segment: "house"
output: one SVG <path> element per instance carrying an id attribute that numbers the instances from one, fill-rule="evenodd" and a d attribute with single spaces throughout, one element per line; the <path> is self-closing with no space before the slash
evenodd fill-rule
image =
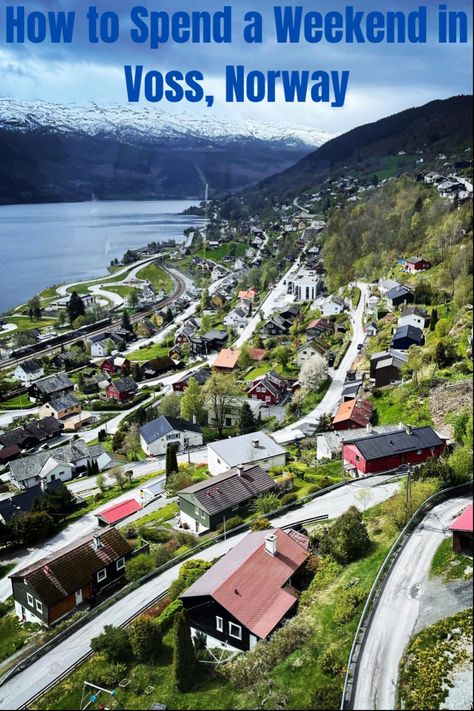
<path id="1" fill-rule="evenodd" d="M 211 530 L 215 530 L 225 521 L 236 515 L 239 509 L 246 507 L 258 496 L 267 493 L 276 487 L 275 482 L 264 469 L 258 466 L 251 465 L 247 467 L 237 467 L 205 481 L 200 482 L 178 492 L 178 499 L 181 527 L 187 527 L 192 531 L 200 534 Z"/>
<path id="2" fill-rule="evenodd" d="M 178 331 L 175 338 L 175 344 L 179 345 L 190 344 L 192 337 L 196 335 L 199 330 L 200 326 L 200 319 L 192 318 L 188 319 Z"/>
<path id="3" fill-rule="evenodd" d="M 378 283 L 378 287 L 382 295 L 387 296 L 388 292 L 400 286 L 399 282 L 392 279 L 388 279 L 384 280 L 380 280 Z"/>
<path id="4" fill-rule="evenodd" d="M 421 257 L 411 257 L 405 260 L 405 266 L 407 271 L 412 274 L 416 273 L 420 271 L 427 270 L 431 269 L 431 263 Z"/>
<path id="5" fill-rule="evenodd" d="M 114 355 L 116 356 L 111 356 L 105 359 L 99 366 L 101 371 L 108 374 L 113 375 L 119 372 L 124 375 L 128 374 L 131 368 L 131 364 L 128 359 L 120 355 Z"/>
<path id="6" fill-rule="evenodd" d="M 454 552 L 464 554 L 473 557 L 473 504 L 471 503 L 455 521 L 451 525 L 453 548 Z"/>
<path id="7" fill-rule="evenodd" d="M 46 484 L 44 481 L 37 485 L 20 493 L 16 494 L 4 499 L 0 500 L 0 523 L 7 524 L 17 517 L 32 511 L 36 500 L 42 498 L 46 493 L 50 493 L 64 485 L 59 479 Z"/>
<path id="8" fill-rule="evenodd" d="M 323 317 L 328 317 L 338 315 L 342 313 L 345 309 L 345 302 L 343 298 L 337 295 L 328 297 L 324 302 L 322 306 L 322 311 Z"/>
<path id="9" fill-rule="evenodd" d="M 53 439 L 59 436 L 63 429 L 63 425 L 54 418 L 48 417 L 21 427 L 5 432 L 0 435 L 0 448 L 5 447 L 17 446 L 22 450 L 27 450 L 32 449 Z"/>
<path id="10" fill-rule="evenodd" d="M 377 335 L 378 333 L 378 328 L 375 322 L 372 321 L 367 325 L 365 330 L 367 337 L 373 337 Z"/>
<path id="11" fill-rule="evenodd" d="M 142 506 L 140 502 L 134 498 L 122 500 L 122 501 L 94 514 L 98 521 L 99 526 L 110 526 L 118 524 L 125 519 L 141 510 Z"/>
<path id="12" fill-rule="evenodd" d="M 33 382 L 43 377 L 44 375 L 44 370 L 42 365 L 37 359 L 30 359 L 32 360 L 25 361 L 17 366 L 13 374 L 15 379 L 20 381 L 23 385 L 28 386 Z"/>
<path id="13" fill-rule="evenodd" d="M 204 386 L 212 374 L 211 369 L 207 367 L 204 367 L 198 370 L 194 371 L 187 374 L 179 380 L 173 383 L 172 387 L 174 392 L 184 392 L 188 386 L 191 379 L 195 379 L 199 386 Z"/>
<path id="14" fill-rule="evenodd" d="M 103 531 L 96 531 L 23 569 L 10 575 L 16 614 L 21 621 L 36 623 L 49 627 L 65 617 L 80 606 L 90 605 L 99 594 L 103 594 L 107 589 L 117 585 L 124 575 L 125 569 L 125 562 L 132 554 L 132 548 L 116 529 L 110 528 Z"/>
<path id="15" fill-rule="evenodd" d="M 394 349 L 403 351 L 408 349 L 414 345 L 421 346 L 424 342 L 424 336 L 422 330 L 410 325 L 406 325 L 396 328 L 392 338 L 392 346 Z"/>
<path id="16" fill-rule="evenodd" d="M 250 351 L 250 356 L 252 360 L 253 361 L 258 363 L 263 362 L 268 352 L 264 349 L 256 348 L 252 348 Z"/>
<path id="17" fill-rule="evenodd" d="M 375 434 L 365 438 L 348 440 L 344 442 L 343 451 L 343 460 L 346 471 L 352 476 L 357 477 L 391 471 L 403 465 L 413 465 L 420 464 L 431 458 L 436 458 L 442 455 L 446 446 L 446 439 L 441 437 L 430 427 L 415 428 L 401 426 L 398 431 L 386 434 Z"/>
<path id="18" fill-rule="evenodd" d="M 40 417 L 53 417 L 62 422 L 65 431 L 79 431 L 83 425 L 88 423 L 91 419 L 91 415 L 87 413 L 82 413 L 81 403 L 71 393 L 67 393 L 54 398 L 50 401 L 42 405 L 39 409 L 39 413 Z"/>
<path id="19" fill-rule="evenodd" d="M 314 338 L 318 338 L 324 335 L 330 335 L 334 334 L 335 330 L 335 326 L 333 322 L 327 319 L 323 318 L 319 318 L 311 321 L 308 325 L 306 329 L 306 334 L 309 340 Z"/>
<path id="20" fill-rule="evenodd" d="M 134 398 L 138 390 L 138 386 L 132 377 L 128 376 L 127 377 L 114 381 L 106 388 L 106 397 L 109 399 L 115 399 L 119 402 L 126 402 Z"/>
<path id="21" fill-rule="evenodd" d="M 275 406 L 280 404 L 286 396 L 288 389 L 288 381 L 273 371 L 270 372 L 255 379 L 247 392 L 247 398 L 255 400 L 259 400 L 270 406 Z"/>
<path id="22" fill-rule="evenodd" d="M 401 371 L 408 361 L 408 356 L 398 351 L 392 350 L 374 353 L 371 357 L 370 362 L 370 378 L 375 381 L 375 387 L 383 387 L 387 385 L 394 384 L 400 381 L 402 376 Z"/>
<path id="23" fill-rule="evenodd" d="M 270 336 L 283 336 L 288 334 L 291 326 L 290 322 L 285 320 L 278 316 L 274 316 L 265 324 L 261 330 L 262 334 Z"/>
<path id="24" fill-rule="evenodd" d="M 346 382 L 343 387 L 342 396 L 343 402 L 347 402 L 352 400 L 357 399 L 360 390 L 363 384 L 363 379 L 359 379 Z"/>
<path id="25" fill-rule="evenodd" d="M 342 403 L 339 407 L 332 421 L 332 427 L 336 430 L 341 430 L 354 429 L 367 426 L 371 422 L 373 415 L 373 405 L 368 401 L 361 399 L 354 399 Z"/>
<path id="26" fill-rule="evenodd" d="M 140 437 L 143 450 L 150 456 L 156 456 L 165 455 L 170 444 L 177 444 L 180 451 L 187 450 L 192 447 L 203 445 L 203 437 L 202 432 L 199 427 L 188 421 L 178 418 L 160 416 L 160 417 L 145 425 L 140 430 Z"/>
<path id="27" fill-rule="evenodd" d="M 373 434 L 380 434 L 392 432 L 399 430 L 400 425 L 374 426 L 369 424 L 364 428 L 348 430 L 337 430 L 324 432 L 316 434 L 316 457 L 318 461 L 325 460 L 330 460 L 341 455 L 343 447 L 343 443 L 347 440 L 359 439 L 370 436 Z"/>
<path id="28" fill-rule="evenodd" d="M 242 408 L 245 403 L 249 405 L 256 420 L 262 419 L 262 404 L 260 400 L 249 400 L 245 398 L 236 396 L 226 400 L 224 411 L 218 413 L 218 417 L 216 417 L 215 408 L 215 403 L 210 398 L 206 404 L 206 408 L 208 416 L 208 422 L 211 427 L 217 426 L 217 420 L 222 423 L 225 428 L 229 428 L 238 427 L 240 420 L 240 416 Z"/>
<path id="29" fill-rule="evenodd" d="M 386 297 L 390 304 L 392 309 L 398 308 L 403 304 L 414 303 L 414 293 L 407 287 L 402 285 L 398 285 L 392 289 L 387 292 Z"/>
<path id="30" fill-rule="evenodd" d="M 165 490 L 166 482 L 166 477 L 162 477 L 161 479 L 152 483 L 143 486 L 138 492 L 138 502 L 142 508 L 146 506 L 162 496 Z"/>
<path id="31" fill-rule="evenodd" d="M 239 300 L 240 299 L 244 299 L 250 301 L 251 303 L 256 299 L 258 292 L 255 288 L 251 288 L 249 289 L 240 291 L 238 295 Z"/>
<path id="32" fill-rule="evenodd" d="M 418 307 L 412 307 L 407 307 L 402 311 L 401 315 L 398 319 L 398 326 L 402 327 L 405 326 L 411 326 L 423 330 L 425 326 L 427 318 L 427 313 L 425 310 Z"/>
<path id="33" fill-rule="evenodd" d="M 309 555 L 307 548 L 282 529 L 270 529 L 249 534 L 216 563 L 179 597 L 188 613 L 192 632 L 200 632 L 206 635 L 208 647 L 222 647 L 246 651 L 252 649 L 259 640 L 266 639 L 294 613 L 297 605 L 298 595 L 295 589 L 299 572 Z"/>
<path id="34" fill-rule="evenodd" d="M 143 364 L 140 368 L 141 375 L 144 380 L 156 378 L 166 373 L 177 370 L 180 366 L 170 356 L 162 356 L 150 360 Z"/>
<path id="35" fill-rule="evenodd" d="M 293 323 L 299 316 L 301 311 L 300 307 L 294 305 L 287 308 L 283 311 L 280 312 L 280 317 L 287 321 Z"/>
<path id="36" fill-rule="evenodd" d="M 300 368 L 308 362 L 311 361 L 313 362 L 318 361 L 323 365 L 327 365 L 328 351 L 327 346 L 318 339 L 314 339 L 304 344 L 297 350 L 296 357 L 296 363 Z"/>
<path id="37" fill-rule="evenodd" d="M 258 432 L 218 441 L 208 444 L 208 468 L 211 475 L 215 476 L 237 466 L 245 466 L 251 464 L 259 465 L 267 471 L 274 467 L 286 465 L 287 451 L 278 444 L 264 432 Z"/>
<path id="38" fill-rule="evenodd" d="M 211 280 L 216 281 L 223 278 L 229 273 L 227 269 L 221 265 L 217 264 L 216 264 L 212 270 L 211 275 Z"/>
<path id="39" fill-rule="evenodd" d="M 57 480 L 66 481 L 70 480 L 76 475 L 86 471 L 87 463 L 98 457 L 92 457 L 90 448 L 81 439 L 60 447 L 39 453 L 10 462 L 9 471 L 9 480 L 20 489 L 26 489 L 37 485 L 42 481 L 49 483 Z M 98 448 L 103 449 L 101 445 L 97 445 L 96 452 Z"/>
<path id="40" fill-rule="evenodd" d="M 246 312 L 241 307 L 237 307 L 228 313 L 224 319 L 223 323 L 227 327 L 238 329 L 244 328 L 247 324 L 248 320 Z"/>
<path id="41" fill-rule="evenodd" d="M 219 353 L 214 363 L 213 367 L 217 372 L 226 373 L 232 373 L 237 367 L 240 356 L 241 350 L 222 349 Z"/>
<path id="42" fill-rule="evenodd" d="M 14 444 L 6 447 L 0 444 L 0 467 L 2 467 L 20 456 L 22 451 L 18 445 Z"/>
<path id="43" fill-rule="evenodd" d="M 74 388 L 74 384 L 65 373 L 59 373 L 37 380 L 29 387 L 28 392 L 30 400 L 40 402 L 46 402 L 52 398 L 60 395 L 73 392 Z"/>
<path id="44" fill-rule="evenodd" d="M 219 351 L 226 346 L 228 339 L 228 334 L 224 331 L 220 331 L 216 329 L 213 329 L 208 332 L 202 336 L 202 341 L 206 354 L 216 351 Z"/>

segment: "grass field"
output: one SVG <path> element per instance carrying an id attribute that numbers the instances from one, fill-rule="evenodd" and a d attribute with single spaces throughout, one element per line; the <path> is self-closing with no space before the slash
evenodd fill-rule
<path id="1" fill-rule="evenodd" d="M 26 393 L 14 397 L 2 402 L 0 400 L 0 410 L 9 410 L 30 409 L 36 406 L 35 404 L 29 401 L 28 395 Z"/>
<path id="2" fill-rule="evenodd" d="M 153 263 L 148 265 L 137 273 L 137 278 L 149 281 L 157 292 L 163 290 L 165 294 L 169 294 L 173 292 L 173 281 L 169 275 L 161 268 Z"/>
<path id="3" fill-rule="evenodd" d="M 204 249 L 199 250 L 196 255 L 202 258 L 207 258 L 217 262 L 221 261 L 230 254 L 236 257 L 240 257 L 244 255 L 247 249 L 247 245 L 242 243 L 231 242 L 221 245 L 215 249 L 207 249 L 205 252 Z"/>
<path id="4" fill-rule="evenodd" d="M 0 617 L 0 661 L 7 659 L 24 645 L 30 634 L 32 625 L 20 625 L 18 618 L 13 610 L 9 610 L 6 614 Z"/>
<path id="5" fill-rule="evenodd" d="M 454 552 L 452 545 L 452 537 L 450 537 L 443 541 L 436 552 L 432 562 L 430 573 L 431 576 L 441 578 L 445 581 L 464 579 L 468 579 L 472 577 L 473 573 L 473 559 L 463 555 Z"/>
<path id="6" fill-rule="evenodd" d="M 51 326 L 55 325 L 56 321 L 53 319 L 47 319 L 47 318 L 36 320 L 35 319 L 31 320 L 28 316 L 24 315 L 17 316 L 13 315 L 8 317 L 8 322 L 17 325 L 17 332 L 22 332 L 33 329 L 44 329 Z"/>
<path id="7" fill-rule="evenodd" d="M 151 346 L 135 351 L 127 355 L 128 359 L 131 361 L 147 361 L 156 358 L 168 355 L 170 349 L 170 345 L 156 344 L 152 344 Z"/>

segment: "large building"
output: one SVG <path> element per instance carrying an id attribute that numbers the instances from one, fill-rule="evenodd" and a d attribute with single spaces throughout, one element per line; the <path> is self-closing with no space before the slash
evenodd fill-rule
<path id="1" fill-rule="evenodd" d="M 267 471 L 273 467 L 286 465 L 287 451 L 279 445 L 270 437 L 263 432 L 257 432 L 208 444 L 208 468 L 211 475 L 215 476 L 238 466 L 258 465 Z"/>
<path id="2" fill-rule="evenodd" d="M 279 528 L 249 534 L 183 593 L 180 598 L 188 612 L 192 630 L 204 633 L 209 647 L 221 647 L 247 651 L 253 648 L 259 640 L 266 639 L 294 613 L 299 598 L 296 590 L 298 573 L 308 557 L 307 538 L 300 535 L 296 538 Z"/>

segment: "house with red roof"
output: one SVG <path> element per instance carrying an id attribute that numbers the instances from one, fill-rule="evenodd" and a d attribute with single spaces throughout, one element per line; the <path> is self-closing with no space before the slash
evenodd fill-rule
<path id="1" fill-rule="evenodd" d="M 473 554 L 473 504 L 471 503 L 455 521 L 451 524 L 450 529 L 452 532 L 453 550 L 457 553 L 461 553 L 472 556 Z"/>
<path id="2" fill-rule="evenodd" d="M 134 499 L 128 499 L 105 509 L 95 514 L 98 520 L 99 524 L 104 526 L 115 525 L 129 516 L 137 512 L 142 508 L 140 503 Z"/>
<path id="3" fill-rule="evenodd" d="M 294 538 L 281 529 L 272 529 L 249 534 L 183 593 L 180 598 L 188 612 L 192 632 L 201 632 L 206 635 L 208 647 L 222 647 L 244 651 L 252 649 L 258 642 L 271 636 L 295 611 L 298 599 L 298 574 L 309 555 L 306 541 L 301 537 Z"/>
<path id="4" fill-rule="evenodd" d="M 333 430 L 343 430 L 363 428 L 370 424 L 373 416 L 373 405 L 368 401 L 361 399 L 354 399 L 341 403 L 332 422 Z"/>

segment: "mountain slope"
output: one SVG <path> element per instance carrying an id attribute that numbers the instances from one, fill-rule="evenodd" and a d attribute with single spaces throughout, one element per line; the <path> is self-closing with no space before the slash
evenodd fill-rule
<path id="1" fill-rule="evenodd" d="M 115 105 L 67 106 L 37 102 L 0 99 L 0 203 L 61 201 L 90 199 L 92 193 L 103 199 L 124 198 L 202 198 L 207 182 L 214 196 L 248 186 L 291 165 L 330 137 L 327 133 L 303 127 L 296 128 L 245 121 L 229 121 L 210 117 L 205 120 L 187 114 L 169 115 L 160 110 Z"/>
<path id="2" fill-rule="evenodd" d="M 359 127 L 326 143 L 322 147 L 282 173 L 265 180 L 247 196 L 253 205 L 269 196 L 278 196 L 286 199 L 317 188 L 327 178 L 336 178 L 340 175 L 381 176 L 395 175 L 429 165 L 440 153 L 452 155 L 457 152 L 461 156 L 472 141 L 472 96 L 457 96 L 449 99 L 430 102 L 424 106 L 407 110 L 376 122 Z"/>

